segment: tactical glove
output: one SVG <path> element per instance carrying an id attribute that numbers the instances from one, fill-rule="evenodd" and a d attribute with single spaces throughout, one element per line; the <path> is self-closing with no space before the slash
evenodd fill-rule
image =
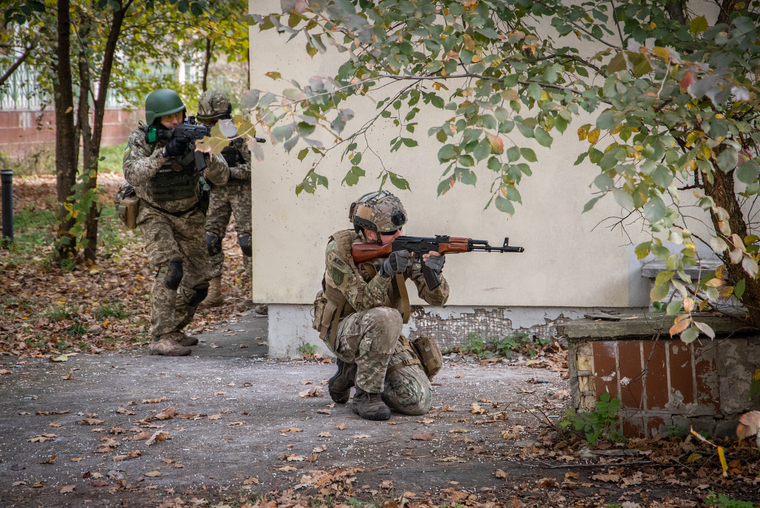
<path id="1" fill-rule="evenodd" d="M 393 251 L 384 262 L 380 270 L 380 275 L 385 278 L 389 278 L 393 275 L 403 273 L 407 268 L 409 264 L 409 253 L 407 250 Z"/>
<path id="2" fill-rule="evenodd" d="M 163 153 L 164 157 L 177 157 L 183 155 L 185 152 L 189 143 L 188 139 L 177 137 L 173 137 L 167 144 L 164 149 Z"/>
<path id="3" fill-rule="evenodd" d="M 224 158 L 229 168 L 235 167 L 241 163 L 242 157 L 239 157 L 239 151 L 235 147 L 231 146 L 227 146 L 222 150 L 221 154 Z"/>
<path id="4" fill-rule="evenodd" d="M 441 272 L 445 262 L 445 255 L 434 255 L 432 254 L 428 256 L 427 262 L 425 260 L 425 265 L 430 269 L 438 276 Z"/>

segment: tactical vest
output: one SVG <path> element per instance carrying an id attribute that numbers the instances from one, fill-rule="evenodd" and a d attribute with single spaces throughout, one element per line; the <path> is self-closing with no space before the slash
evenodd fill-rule
<path id="1" fill-rule="evenodd" d="M 189 146 L 184 155 L 180 157 L 169 157 L 157 172 L 155 176 L 150 179 L 146 187 L 146 192 L 151 202 L 157 203 L 184 200 L 198 197 L 198 172 L 196 168 L 194 152 Z M 141 126 L 140 129 L 147 133 L 147 126 Z M 155 143 L 149 144 L 150 148 L 155 150 Z"/>
<path id="2" fill-rule="evenodd" d="M 314 304 L 315 313 L 313 327 L 320 332 L 320 336 L 329 346 L 331 350 L 335 352 L 335 343 L 339 322 L 344 318 L 357 311 L 347 302 L 345 296 L 333 283 L 323 276 L 322 285 L 323 289 L 317 294 Z M 347 261 L 357 278 L 369 282 L 376 274 L 376 270 L 372 262 L 365 262 L 360 268 L 355 265 L 352 258 L 351 247 L 356 234 L 350 230 L 342 230 L 332 235 L 328 241 L 335 241 L 342 258 Z M 398 309 L 402 315 L 404 324 L 408 323 L 410 315 L 410 304 L 403 274 L 396 274 L 391 282 L 388 294 L 383 305 Z M 357 295 L 357 301 L 361 302 L 363 296 L 361 292 Z"/>

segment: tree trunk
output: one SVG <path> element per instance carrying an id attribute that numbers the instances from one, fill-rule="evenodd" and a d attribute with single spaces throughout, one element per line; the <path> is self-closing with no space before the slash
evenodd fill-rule
<path id="1" fill-rule="evenodd" d="M 728 214 L 728 224 L 732 234 L 736 234 L 743 240 L 748 234 L 747 226 L 739 203 L 737 199 L 734 183 L 734 170 L 726 172 L 716 169 L 713 173 L 713 184 L 705 179 L 704 187 L 706 195 L 711 197 L 717 206 L 726 210 Z M 741 301 L 747 309 L 750 322 L 756 327 L 760 327 L 760 279 L 754 279 L 743 269 L 741 264 L 732 264 L 727 251 L 719 256 L 727 268 L 729 283 L 733 285 L 744 279 L 746 286 Z M 711 212 L 711 217 L 716 233 L 720 231 L 718 216 Z"/>
<path id="2" fill-rule="evenodd" d="M 76 251 L 75 239 L 69 232 L 76 220 L 66 218 L 68 212 L 65 207 L 66 203 L 70 203 L 71 190 L 76 181 L 77 167 L 78 143 L 75 135 L 71 61 L 70 56 L 70 0 L 59 0 L 57 7 L 57 41 L 52 66 L 56 78 L 53 85 L 54 93 L 56 136 L 56 159 L 57 193 L 58 201 L 61 205 L 59 213 L 58 238 L 59 236 L 58 254 L 59 258 L 68 258 Z"/>
<path id="3" fill-rule="evenodd" d="M 127 11 L 134 0 L 128 0 L 120 10 L 114 12 L 104 52 L 97 97 L 94 101 L 94 107 L 93 122 L 90 149 L 85 151 L 84 159 L 86 163 L 83 167 L 93 173 L 85 186 L 85 190 L 95 189 L 97 184 L 98 165 L 107 95 L 118 39 L 121 33 L 123 21 Z M 88 242 L 85 252 L 85 258 L 95 262 L 97 254 L 97 240 L 100 211 L 97 201 L 88 211 L 85 225 L 86 235 Z"/>
<path id="4" fill-rule="evenodd" d="M 210 39 L 206 39 L 206 47 L 204 68 L 203 72 L 202 85 L 202 91 L 206 92 L 207 88 L 207 82 L 208 70 L 212 53 L 212 42 Z"/>

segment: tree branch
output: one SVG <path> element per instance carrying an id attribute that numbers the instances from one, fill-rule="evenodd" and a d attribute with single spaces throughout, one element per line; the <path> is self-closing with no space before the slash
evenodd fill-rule
<path id="1" fill-rule="evenodd" d="M 37 38 L 34 38 L 29 46 L 25 50 L 25 51 L 11 67 L 0 77 L 0 85 L 1 87 L 4 83 L 15 71 L 31 54 L 31 53 L 37 44 Z"/>

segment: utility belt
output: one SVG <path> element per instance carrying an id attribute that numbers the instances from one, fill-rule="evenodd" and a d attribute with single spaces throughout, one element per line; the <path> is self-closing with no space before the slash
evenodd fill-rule
<path id="1" fill-rule="evenodd" d="M 171 215 L 175 217 L 181 217 L 199 208 L 200 208 L 200 202 L 198 201 L 192 206 L 184 211 L 172 212 L 164 209 L 147 201 L 147 200 L 140 198 L 139 201 L 149 207 L 161 212 Z"/>

